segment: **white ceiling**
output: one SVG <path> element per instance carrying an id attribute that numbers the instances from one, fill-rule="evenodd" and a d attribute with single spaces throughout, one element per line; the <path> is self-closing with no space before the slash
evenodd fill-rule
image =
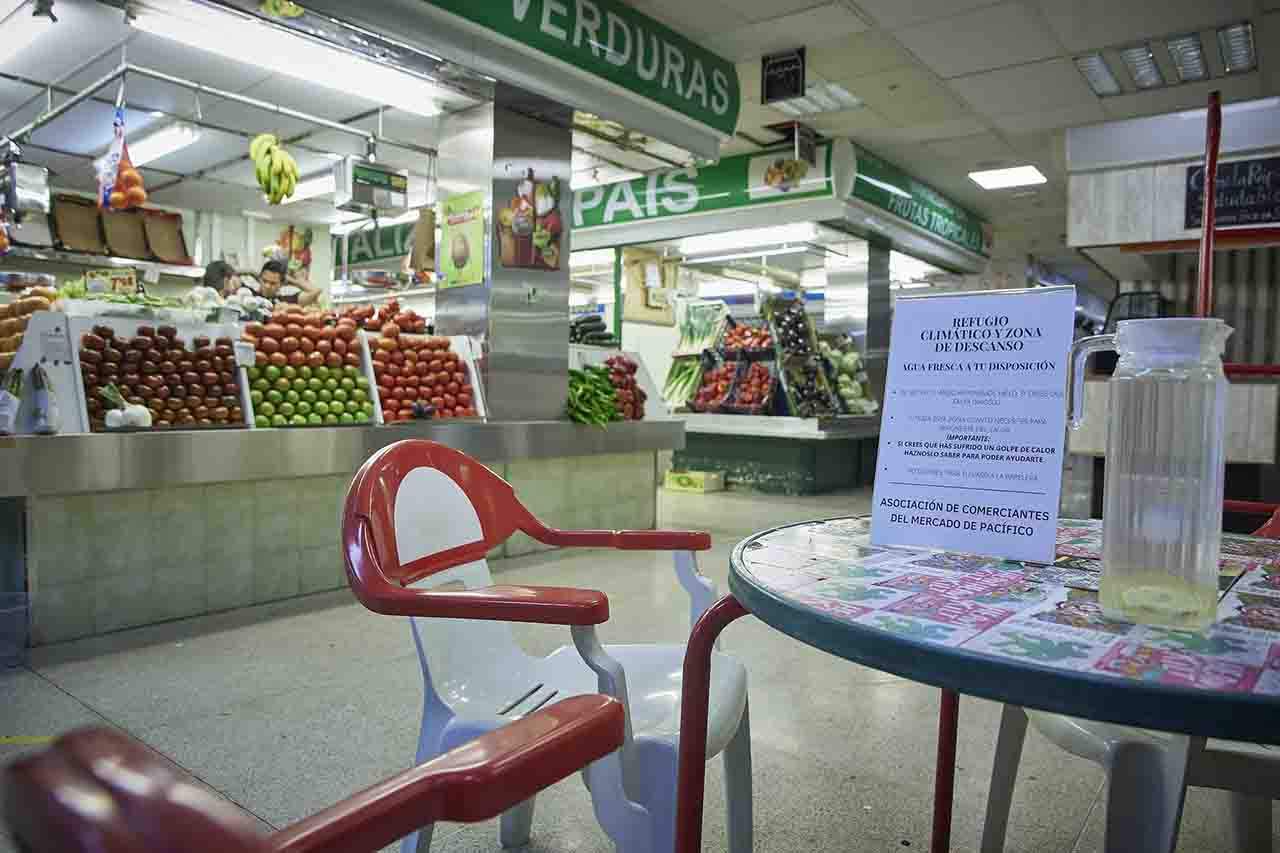
<path id="1" fill-rule="evenodd" d="M 763 126 L 789 119 L 787 115 L 759 104 L 759 55 L 773 49 L 807 46 L 810 74 L 843 85 L 867 104 L 861 109 L 816 116 L 808 120 L 824 134 L 846 136 L 914 173 L 997 224 L 997 252 L 1035 253 L 1045 260 L 1090 276 L 1101 290 L 1110 284 L 1092 264 L 1064 246 L 1066 190 L 1062 143 L 1065 127 L 1204 106 L 1209 90 L 1220 89 L 1226 103 L 1280 93 L 1280 10 L 1280 0 L 819 0 L 780 2 L 720 0 L 627 0 L 631 4 L 739 63 L 744 105 L 739 129 L 755 139 L 776 139 Z M 1256 72 L 1138 93 L 1119 63 L 1111 64 L 1129 93 L 1110 98 L 1096 97 L 1072 64 L 1075 55 L 1188 32 L 1200 32 L 1206 52 L 1216 52 L 1213 28 L 1245 20 L 1253 22 L 1260 66 Z M 969 170 L 1033 162 L 1050 180 L 1034 194 L 982 191 L 966 177 Z M 735 153 L 755 148 L 748 140 L 734 139 L 724 150 Z"/>
<path id="2" fill-rule="evenodd" d="M 311 134 L 290 148 L 304 176 L 328 168 L 334 159 L 322 153 L 364 154 L 361 138 L 206 94 L 198 98 L 182 87 L 135 76 L 128 77 L 126 91 L 126 132 L 132 137 L 151 127 L 197 116 L 208 125 L 195 144 L 151 163 L 141 171 L 155 204 L 236 213 L 246 210 L 268 212 L 293 221 L 331 222 L 350 215 L 336 213 L 328 199 L 270 208 L 257 188 L 247 156 L 248 137 L 267 131 L 283 136 Z M 21 54 L 0 56 L 0 74 L 78 91 L 106 75 L 121 62 L 121 47 L 125 47 L 127 62 L 368 130 L 377 130 L 377 117 L 355 118 L 378 110 L 379 101 L 265 72 L 250 61 L 238 62 L 131 29 L 118 9 L 92 0 L 56 0 L 57 23 Z M 102 154 L 111 139 L 115 82 L 99 91 L 97 100 L 85 102 L 35 133 L 26 151 L 27 158 L 50 168 L 56 188 L 93 191 L 95 178 L 89 158 Z M 44 88 L 0 76 L 0 134 L 14 130 L 44 111 Z M 389 109 L 384 113 L 383 134 L 430 147 L 437 144 L 439 121 Z M 414 174 L 411 184 L 420 184 L 428 170 L 428 157 L 411 150 L 384 145 L 378 149 L 379 161 Z M 444 102 L 448 111 L 474 102 L 460 95 Z M 206 170 L 208 180 L 189 178 L 166 188 L 176 177 Z M 17 0 L 0 0 L 0 21 L 17 5 Z M 56 93 L 55 103 L 67 97 Z"/>

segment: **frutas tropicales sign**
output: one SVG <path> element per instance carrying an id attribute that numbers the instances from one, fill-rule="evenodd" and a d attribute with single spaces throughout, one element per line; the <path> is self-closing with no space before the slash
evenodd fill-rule
<path id="1" fill-rule="evenodd" d="M 741 101 L 736 66 L 643 14 L 615 0 L 426 0 L 429 4 L 596 77 L 604 79 L 650 101 L 654 101 L 727 136 L 735 132 Z"/>

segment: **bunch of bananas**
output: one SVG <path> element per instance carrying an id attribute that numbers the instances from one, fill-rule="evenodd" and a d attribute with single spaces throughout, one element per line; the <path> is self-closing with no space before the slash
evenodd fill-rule
<path id="1" fill-rule="evenodd" d="M 251 142 L 249 149 L 251 159 L 254 164 L 256 180 L 272 205 L 279 205 L 284 199 L 292 196 L 299 176 L 298 167 L 293 157 L 280 145 L 277 137 L 270 133 L 257 135 Z"/>

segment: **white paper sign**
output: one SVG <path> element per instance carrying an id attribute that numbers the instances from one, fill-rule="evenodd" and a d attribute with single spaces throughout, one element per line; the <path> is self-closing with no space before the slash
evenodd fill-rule
<path id="1" fill-rule="evenodd" d="M 1054 560 L 1064 447 L 1068 366 L 1074 323 L 1075 295 L 1071 287 L 898 298 L 894 313 L 875 486 L 871 542 L 878 545 L 906 545 L 1041 562 Z"/>

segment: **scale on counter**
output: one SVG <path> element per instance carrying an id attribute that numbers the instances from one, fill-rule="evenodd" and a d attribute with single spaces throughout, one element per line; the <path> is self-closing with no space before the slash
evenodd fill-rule
<path id="1" fill-rule="evenodd" d="M 352 156 L 348 156 L 334 164 L 335 186 L 335 206 L 341 210 L 369 215 L 378 214 L 396 214 L 408 211 L 408 177 L 406 172 L 392 169 Z"/>

